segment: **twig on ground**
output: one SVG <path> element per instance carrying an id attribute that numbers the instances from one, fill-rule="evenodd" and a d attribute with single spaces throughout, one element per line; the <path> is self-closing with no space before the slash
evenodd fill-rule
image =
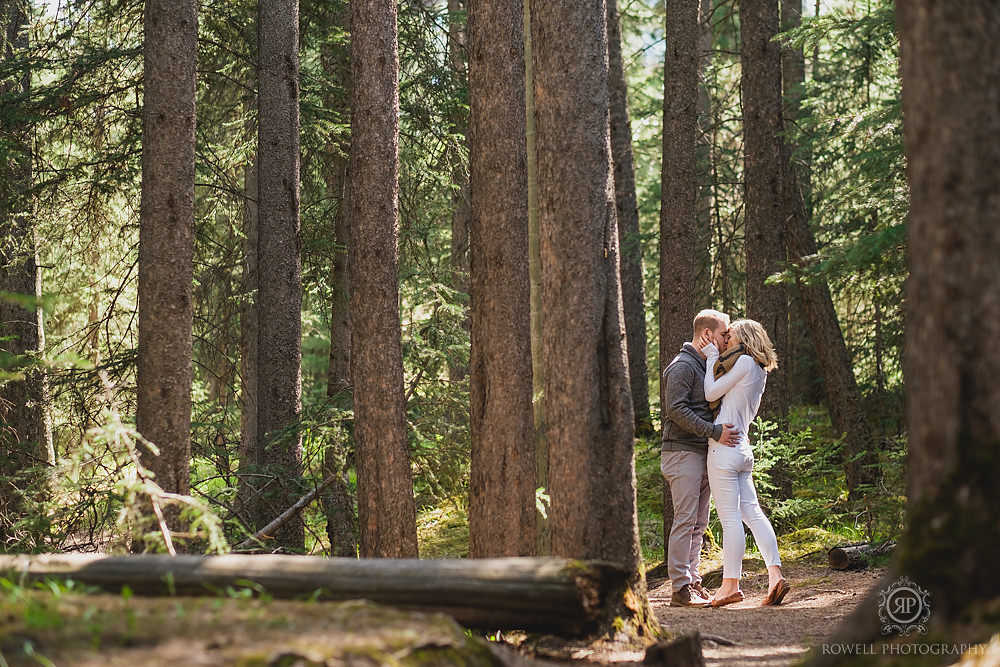
<path id="1" fill-rule="evenodd" d="M 740 646 L 740 643 L 730 639 L 716 635 L 706 634 L 701 634 L 702 641 L 707 641 L 724 646 Z"/>

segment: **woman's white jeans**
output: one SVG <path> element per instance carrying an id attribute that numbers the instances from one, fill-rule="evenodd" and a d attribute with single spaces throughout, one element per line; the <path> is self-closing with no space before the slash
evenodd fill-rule
<path id="1" fill-rule="evenodd" d="M 754 460 L 752 450 L 745 443 L 733 448 L 710 441 L 707 461 L 708 475 L 712 494 L 723 531 L 723 578 L 741 578 L 742 562 L 746 546 L 743 522 L 750 528 L 766 565 L 781 565 L 775 533 L 772 526 L 760 507 L 752 478 L 752 471 Z"/>

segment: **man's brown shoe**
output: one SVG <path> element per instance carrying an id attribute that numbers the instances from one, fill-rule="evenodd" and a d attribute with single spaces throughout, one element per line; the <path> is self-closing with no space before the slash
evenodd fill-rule
<path id="1" fill-rule="evenodd" d="M 672 607 L 708 607 L 710 603 L 708 599 L 704 598 L 692 589 L 691 585 L 684 585 L 682 588 L 672 594 L 670 605 Z"/>

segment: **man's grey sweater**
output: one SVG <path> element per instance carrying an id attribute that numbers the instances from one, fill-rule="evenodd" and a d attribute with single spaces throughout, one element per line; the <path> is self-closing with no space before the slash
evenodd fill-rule
<path id="1" fill-rule="evenodd" d="M 707 455 L 708 439 L 720 440 L 724 426 L 712 423 L 714 418 L 704 393 L 705 360 L 691 343 L 687 342 L 665 370 L 662 379 L 665 401 L 665 412 L 663 416 L 662 450 L 667 451 L 690 451 Z"/>

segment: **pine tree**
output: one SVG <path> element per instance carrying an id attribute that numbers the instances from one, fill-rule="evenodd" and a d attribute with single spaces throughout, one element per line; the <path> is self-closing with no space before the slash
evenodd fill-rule
<path id="1" fill-rule="evenodd" d="M 695 273 L 697 210 L 696 145 L 699 96 L 698 83 L 699 6 L 688 0 L 668 0 L 665 6 L 666 12 L 662 155 L 661 179 L 662 187 L 660 218 L 660 340 L 659 353 L 661 378 L 667 366 L 684 342 L 690 339 L 691 323 L 695 313 Z M 667 545 L 673 519 L 673 505 L 669 484 L 663 482 L 663 544 Z M 660 403 L 662 407 L 663 398 L 661 385 Z"/>
<path id="2" fill-rule="evenodd" d="M 618 237 L 609 131 L 606 5 L 598 0 L 567 3 L 560 0 L 534 0 L 531 5 L 542 284 L 544 314 L 545 384 L 552 553 L 557 556 L 605 560 L 621 565 L 630 572 L 635 604 L 620 613 L 639 631 L 646 629 L 648 610 L 640 571 L 633 442 L 634 424 L 629 388 L 618 263 Z"/>
<path id="3" fill-rule="evenodd" d="M 159 448 L 159 455 L 141 452 L 145 466 L 155 474 L 156 484 L 169 493 L 187 494 L 190 486 L 191 383 L 192 379 L 193 253 L 195 166 L 195 103 L 198 17 L 196 0 L 150 0 L 144 4 L 144 77 L 142 151 L 142 185 L 139 241 L 137 403 L 136 421 L 138 430 Z"/>
<path id="4" fill-rule="evenodd" d="M 25 474 L 28 469 L 54 464 L 50 426 L 47 417 L 48 393 L 46 374 L 26 357 L 40 355 L 44 347 L 43 319 L 40 304 L 41 282 L 37 256 L 36 233 L 31 216 L 32 160 L 30 129 L 26 122 L 16 119 L 16 112 L 3 121 L 11 124 L 0 147 L 0 292 L 7 293 L 0 296 L 0 357 L 14 367 L 0 366 L 0 372 L 12 372 L 24 376 L 0 383 L 0 544 L 4 544 L 11 535 L 10 528 L 22 512 L 21 488 L 25 481 L 38 482 L 37 476 Z M 0 64 L 11 65 L 26 55 L 28 45 L 28 3 L 24 0 L 6 0 L 0 3 Z M 6 108 L 15 109 L 30 93 L 30 69 L 13 67 L 15 74 L 7 80 L 0 79 L 0 96 Z M 19 302 L 15 295 L 28 298 L 26 302 Z"/>
<path id="5" fill-rule="evenodd" d="M 997 217 L 1000 174 L 995 167 L 1000 161 L 1000 49 L 995 37 L 1000 21 L 1000 5 L 984 0 L 958 4 L 921 0 L 901 0 L 897 5 L 908 178 L 912 203 L 909 215 L 906 357 L 908 459 L 907 526 L 885 578 L 827 643 L 879 642 L 881 625 L 872 621 L 886 598 L 879 593 L 903 575 L 930 593 L 929 635 L 910 634 L 928 646 L 935 636 L 941 641 L 973 644 L 987 640 L 996 630 L 986 621 L 1000 597 L 1000 580 L 992 558 L 1000 547 L 1000 528 L 995 515 L 1000 499 L 996 478 L 1000 465 L 1000 420 L 998 416 L 1000 358 L 987 350 L 1000 333 L 1000 240 Z M 832 656 L 817 656 L 816 663 L 833 664 Z"/>
<path id="6" fill-rule="evenodd" d="M 646 359 L 646 335 L 645 304 L 643 292 L 642 255 L 632 142 L 632 134 L 627 97 L 627 84 L 622 56 L 622 40 L 616 0 L 607 0 L 610 125 L 615 187 L 616 211 L 619 224 L 619 243 L 621 250 L 621 274 L 623 305 L 627 339 L 628 366 L 636 429 L 641 433 L 649 433 L 652 429 L 649 410 L 648 381 Z"/>
<path id="7" fill-rule="evenodd" d="M 531 390 L 532 385 L 528 253 L 528 217 L 522 3 L 518 0 L 471 0 L 469 7 L 469 37 L 471 248 L 471 420 L 472 450 L 469 511 L 471 556 L 529 556 L 535 554 L 535 450 Z"/>
<path id="8" fill-rule="evenodd" d="M 292 505 L 299 498 L 303 440 L 295 427 L 301 408 L 301 272 L 299 222 L 299 141 L 298 0 L 261 0 L 258 6 L 258 138 L 257 163 L 258 219 L 257 268 L 257 443 L 260 453 L 260 473 L 266 476 L 265 486 L 260 490 L 262 503 L 259 520 L 268 521 Z M 302 517 L 295 517 L 276 532 L 274 546 L 300 551 L 304 544 Z"/>
<path id="9" fill-rule="evenodd" d="M 354 383 L 354 399 L 360 543 L 362 557 L 417 557 L 415 513 L 407 440 L 398 295 L 398 115 L 399 107 L 396 5 L 392 0 L 355 0 L 350 3 L 352 75 L 349 217 L 351 221 L 351 253 L 349 262 L 352 336 L 351 373 Z"/>
<path id="10" fill-rule="evenodd" d="M 768 333 L 779 355 L 787 354 L 788 328 L 787 290 L 783 284 L 765 284 L 766 279 L 781 270 L 786 257 L 783 209 L 785 189 L 781 135 L 783 130 L 781 88 L 781 58 L 778 45 L 773 41 L 778 32 L 778 3 L 771 0 L 740 0 L 742 79 L 741 83 L 744 122 L 745 244 L 746 260 L 747 316 L 760 322 Z M 760 416 L 783 426 L 787 419 L 788 405 L 786 389 L 787 368 L 782 362 L 768 377 L 767 389 L 761 401 Z"/>

